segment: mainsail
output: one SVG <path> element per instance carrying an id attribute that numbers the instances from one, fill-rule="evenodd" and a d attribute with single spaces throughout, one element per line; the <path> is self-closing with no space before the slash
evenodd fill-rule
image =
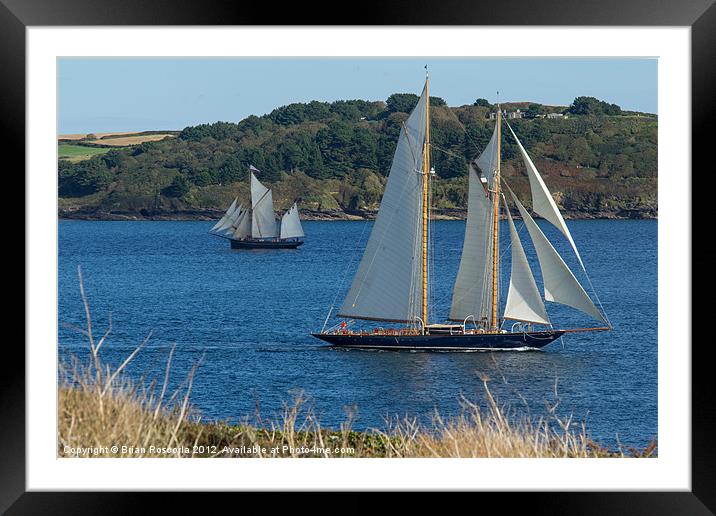
<path id="1" fill-rule="evenodd" d="M 488 316 L 490 311 L 489 297 L 492 285 L 492 269 L 490 265 L 490 258 L 492 254 L 492 210 L 491 203 L 483 186 L 474 168 L 470 167 L 469 174 L 468 209 L 463 248 L 457 277 L 454 288 L 449 319 L 455 321 L 462 321 L 469 316 L 473 316 L 478 321 Z"/>
<path id="2" fill-rule="evenodd" d="M 549 324 L 549 319 L 516 229 L 509 209 L 506 209 L 511 238 L 511 270 L 509 287 L 504 312 L 504 318 L 514 320 L 544 324 Z"/>
<path id="3" fill-rule="evenodd" d="M 406 121 L 401 131 L 379 211 L 364 253 L 351 287 L 338 315 L 343 317 L 404 322 L 413 322 L 421 313 L 421 303 L 423 292 L 420 248 L 423 225 L 421 214 L 423 210 L 423 181 L 427 180 L 421 169 L 425 144 L 427 92 L 425 88 L 416 106 Z"/>
<path id="4" fill-rule="evenodd" d="M 273 209 L 272 191 L 258 181 L 252 170 L 250 173 L 250 180 L 252 204 L 252 220 L 251 233 L 253 238 L 272 238 L 277 236 L 277 226 Z"/>
<path id="5" fill-rule="evenodd" d="M 303 237 L 304 235 L 299 216 L 297 204 L 295 202 L 292 207 L 283 216 L 281 221 L 280 234 L 280 239 Z"/>
<path id="6" fill-rule="evenodd" d="M 536 251 L 542 274 L 545 298 L 547 300 L 567 305 L 579 310 L 599 320 L 609 324 L 605 317 L 596 307 L 589 296 L 569 268 L 530 215 L 514 194 L 510 191 L 512 197 L 525 223 Z"/>
<path id="7" fill-rule="evenodd" d="M 521 154 L 528 174 L 532 198 L 533 211 L 547 220 L 560 230 L 568 240 L 577 257 L 582 268 L 584 269 L 583 262 L 567 226 L 552 196 L 528 154 L 517 137 L 509 124 L 507 124 L 513 137 L 518 145 Z"/>

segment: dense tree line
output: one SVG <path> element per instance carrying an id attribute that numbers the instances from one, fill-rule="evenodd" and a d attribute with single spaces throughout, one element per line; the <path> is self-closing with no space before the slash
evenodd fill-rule
<path id="1" fill-rule="evenodd" d="M 367 171 L 384 178 L 389 171 L 397 139 L 403 123 L 420 97 L 410 93 L 395 93 L 384 102 L 357 100 L 299 103 L 280 107 L 263 116 L 250 116 L 237 123 L 223 121 L 187 127 L 175 138 L 119 149 L 75 163 L 59 160 L 59 196 L 78 197 L 105 191 L 117 196 L 124 192 L 139 199 L 155 199 L 159 196 L 176 199 L 186 198 L 199 189 L 230 184 L 247 179 L 249 164 L 261 170 L 261 179 L 268 182 L 279 181 L 284 173 L 300 173 L 317 180 L 346 179 L 342 195 L 351 188 L 360 190 L 353 179 Z M 621 116 L 620 107 L 589 97 L 578 97 L 564 111 L 572 115 L 567 119 L 517 119 L 508 121 L 534 159 L 545 159 L 591 169 L 603 177 L 655 177 L 657 169 L 656 118 Z M 448 180 L 465 176 L 469 161 L 477 157 L 491 137 L 494 125 L 487 115 L 495 107 L 484 99 L 477 99 L 473 105 L 450 108 L 440 97 L 431 97 L 433 163 L 439 178 Z M 520 166 L 515 143 L 506 129 L 503 133 L 503 158 Z M 544 114 L 546 107 L 531 103 L 526 110 L 533 115 Z"/>

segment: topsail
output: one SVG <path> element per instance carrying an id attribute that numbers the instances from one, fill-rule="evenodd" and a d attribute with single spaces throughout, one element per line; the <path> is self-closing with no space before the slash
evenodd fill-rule
<path id="1" fill-rule="evenodd" d="M 492 188 L 495 180 L 499 156 L 499 150 L 498 129 L 496 123 L 491 139 L 479 157 L 475 159 L 474 163 L 478 166 L 487 182 L 489 188 Z"/>

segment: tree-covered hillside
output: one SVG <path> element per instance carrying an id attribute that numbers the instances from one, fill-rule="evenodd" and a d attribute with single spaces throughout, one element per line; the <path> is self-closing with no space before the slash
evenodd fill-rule
<path id="1" fill-rule="evenodd" d="M 419 98 L 413 94 L 393 94 L 384 103 L 358 100 L 296 104 L 281 107 L 264 116 L 251 116 L 237 123 L 219 122 L 184 128 L 177 137 L 114 150 L 77 162 L 59 159 L 60 214 L 66 216 L 79 213 L 130 214 L 212 213 L 224 209 L 235 195 L 248 199 L 248 165 L 260 169 L 259 179 L 273 186 L 277 209 L 286 209 L 296 198 L 304 211 L 362 214 L 377 209 L 402 123 Z M 519 109 L 526 118 L 508 120 L 532 157 L 558 201 L 571 216 L 656 216 L 657 116 L 622 112 L 619 106 L 580 96 L 569 107 L 543 106 L 531 102 L 502 105 L 508 113 Z M 478 155 L 490 139 L 494 125 L 488 114 L 495 108 L 482 98 L 471 105 L 449 108 L 441 98 L 431 97 L 432 160 L 438 177 L 434 185 L 433 206 L 439 211 L 465 209 L 467 163 Z M 515 143 L 506 129 L 503 134 L 504 175 L 518 193 L 527 193 L 528 183 Z M 556 112 L 567 116 L 547 118 Z"/>

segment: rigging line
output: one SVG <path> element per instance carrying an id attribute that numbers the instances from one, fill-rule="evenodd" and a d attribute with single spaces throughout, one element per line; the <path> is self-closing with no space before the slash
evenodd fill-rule
<path id="1" fill-rule="evenodd" d="M 411 269 L 410 284 L 408 293 L 409 297 L 408 302 L 408 312 L 406 315 L 406 320 L 414 322 L 414 314 L 418 313 L 418 292 L 417 267 L 413 266 Z M 418 256 L 422 245 L 420 237 L 422 232 L 421 223 L 422 218 L 416 218 L 414 223 L 413 244 L 413 257 Z M 422 203 L 422 187 L 419 192 L 419 198 Z M 420 281 L 421 287 L 422 285 L 422 281 Z"/>
<path id="2" fill-rule="evenodd" d="M 366 229 L 369 225 L 370 220 L 365 220 L 363 226 L 361 233 L 351 254 L 351 257 L 348 264 L 344 269 L 344 271 L 340 281 L 336 288 L 336 290 L 329 312 L 329 316 L 334 307 L 340 291 L 345 283 L 345 280 L 350 269 L 355 261 L 356 256 L 358 256 L 358 250 L 363 240 L 365 233 Z"/>
<path id="3" fill-rule="evenodd" d="M 428 266 L 429 278 L 433 278 L 435 269 L 435 240 L 433 237 L 433 225 L 432 222 L 428 228 L 428 247 L 430 254 L 430 258 L 428 262 Z M 435 312 L 436 292 L 433 287 L 434 281 L 430 281 L 430 307 L 432 310 L 432 318 L 435 319 Z M 428 220 L 432 220 L 433 197 L 434 196 L 432 179 L 428 185 L 429 189 L 428 204 L 429 213 Z"/>
<path id="4" fill-rule="evenodd" d="M 433 286 L 434 282 L 432 280 L 434 272 L 434 246 L 432 212 L 433 204 L 434 187 L 432 177 L 432 171 L 434 168 L 432 164 L 425 177 L 428 189 L 427 202 L 427 250 L 428 254 L 427 267 L 427 293 L 430 304 L 428 313 L 430 320 L 435 320 L 435 301 L 434 296 L 435 294 Z M 432 157 L 432 144 L 430 143 L 426 150 L 428 154 L 428 162 L 433 164 Z"/>
<path id="5" fill-rule="evenodd" d="M 485 148 L 477 142 L 467 130 L 466 130 L 463 125 L 463 131 L 468 138 L 471 142 L 474 147 L 482 152 L 485 150 L 486 146 L 484 146 Z M 467 160 L 473 162 L 474 162 L 476 158 L 472 160 Z M 488 142 L 489 144 L 489 139 Z"/>
<path id="6" fill-rule="evenodd" d="M 595 297 L 603 315 L 610 328 L 613 327 L 600 300 L 595 288 L 594 287 L 588 273 L 584 270 L 585 275 L 592 291 Z"/>
<path id="7" fill-rule="evenodd" d="M 428 269 L 428 279 L 434 278 L 434 267 L 435 253 L 433 232 L 432 211 L 433 196 L 434 194 L 432 177 L 429 170 L 428 179 L 428 248 L 429 252 Z M 428 290 L 430 297 L 431 320 L 435 320 L 435 290 L 433 287 L 434 281 L 428 281 Z"/>
<path id="8" fill-rule="evenodd" d="M 464 156 L 454 153 L 448 150 L 431 143 L 431 147 L 435 148 L 435 149 L 453 157 L 465 159 L 466 161 L 470 161 Z"/>

